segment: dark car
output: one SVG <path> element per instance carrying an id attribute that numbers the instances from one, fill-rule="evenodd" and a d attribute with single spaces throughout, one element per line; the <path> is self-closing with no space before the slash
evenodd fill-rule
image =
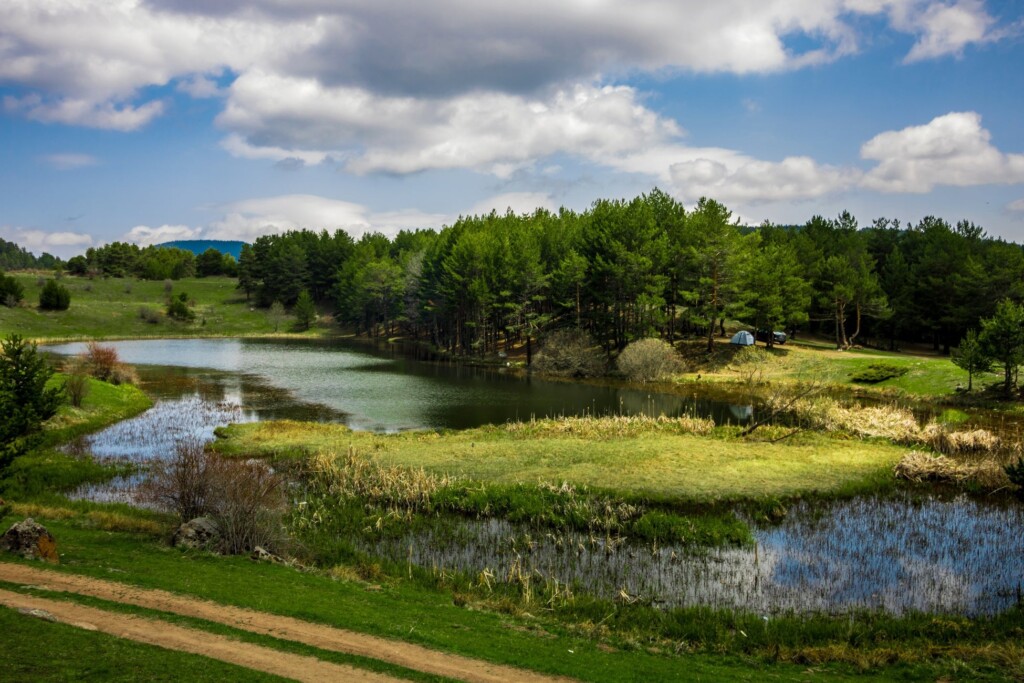
<path id="1" fill-rule="evenodd" d="M 758 330 L 756 333 L 756 338 L 760 341 L 768 342 L 769 334 L 772 334 L 774 344 L 786 344 L 787 336 L 785 332 L 781 331 Z"/>

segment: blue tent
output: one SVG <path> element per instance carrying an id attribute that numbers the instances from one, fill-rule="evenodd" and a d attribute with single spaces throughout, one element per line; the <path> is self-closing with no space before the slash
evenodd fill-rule
<path id="1" fill-rule="evenodd" d="M 755 344 L 754 336 L 748 331 L 739 331 L 731 339 L 730 343 L 735 345 L 744 346 L 751 346 Z"/>

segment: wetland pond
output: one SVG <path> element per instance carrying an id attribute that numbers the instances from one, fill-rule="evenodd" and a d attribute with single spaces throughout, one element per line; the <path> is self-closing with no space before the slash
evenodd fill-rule
<path id="1" fill-rule="evenodd" d="M 564 531 L 555 533 L 513 525 L 503 520 L 448 520 L 434 528 L 364 545 L 361 550 L 396 561 L 475 574 L 486 570 L 501 578 L 513 573 L 540 582 L 556 580 L 599 595 L 642 600 L 661 607 L 702 606 L 753 611 L 768 616 L 785 612 L 841 613 L 864 609 L 982 615 L 994 614 L 1019 602 L 1024 578 L 1024 506 L 961 497 L 898 495 L 813 504 L 795 503 L 781 524 L 753 524 L 754 547 L 704 549 L 646 545 Z M 216 426 L 243 421 L 286 419 L 339 422 L 356 429 L 390 432 L 408 429 L 458 429 L 533 417 L 614 413 L 712 416 L 718 423 L 748 421 L 752 407 L 696 396 L 653 394 L 629 388 L 546 381 L 502 370 L 410 358 L 400 350 L 347 342 L 213 339 L 112 342 L 122 360 L 136 366 L 143 389 L 156 399 L 153 409 L 72 443 L 68 448 L 101 460 L 136 463 L 169 455 L 181 439 L 211 440 Z M 137 475 L 79 489 L 72 497 L 133 502 Z M 80 354 L 85 344 L 66 344 L 47 348 L 58 354 Z"/>

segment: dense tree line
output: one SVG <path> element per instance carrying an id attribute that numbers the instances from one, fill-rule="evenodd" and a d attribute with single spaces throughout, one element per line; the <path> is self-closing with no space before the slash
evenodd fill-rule
<path id="1" fill-rule="evenodd" d="M 69 272 L 76 275 L 89 275 L 109 277 L 134 277 L 149 280 L 179 279 L 196 275 L 197 269 L 196 256 L 189 250 L 156 246 L 139 247 L 138 245 L 122 242 L 113 242 L 103 246 L 88 249 L 84 255 L 75 256 L 68 260 L 66 267 Z"/>
<path id="2" fill-rule="evenodd" d="M 37 257 L 19 245 L 0 238 L 0 270 L 37 269 L 53 270 L 61 266 L 62 262 L 59 258 L 44 252 L 41 256 Z"/>
<path id="3" fill-rule="evenodd" d="M 982 229 L 966 221 L 953 225 L 932 216 L 906 227 L 883 217 L 864 228 L 846 211 L 834 219 L 816 216 L 800 226 L 740 227 L 723 204 L 704 198 L 689 210 L 658 189 L 631 200 L 599 200 L 581 214 L 568 210 L 463 217 L 439 231 L 403 231 L 392 239 L 372 233 L 355 240 L 345 233 L 298 231 L 263 237 L 241 251 L 238 285 L 260 305 L 293 305 L 306 289 L 318 303 L 335 305 L 339 322 L 371 335 L 405 333 L 463 353 L 490 353 L 509 343 L 528 343 L 554 328 L 577 327 L 587 331 L 611 353 L 632 340 L 656 335 L 672 341 L 697 334 L 710 345 L 729 319 L 757 329 L 809 330 L 830 335 L 840 347 L 869 342 L 894 348 L 903 342 L 927 342 L 947 351 L 983 318 L 992 317 L 999 299 L 1024 299 L 1024 250 L 1018 245 L 987 237 Z"/>

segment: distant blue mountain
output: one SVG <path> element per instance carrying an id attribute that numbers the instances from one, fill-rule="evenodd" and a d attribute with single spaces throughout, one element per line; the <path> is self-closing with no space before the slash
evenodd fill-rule
<path id="1" fill-rule="evenodd" d="M 159 244 L 155 246 L 177 248 L 190 251 L 197 255 L 202 253 L 211 248 L 215 249 L 225 254 L 230 254 L 237 260 L 239 259 L 242 246 L 247 243 L 240 241 L 213 240 L 177 240 Z"/>

